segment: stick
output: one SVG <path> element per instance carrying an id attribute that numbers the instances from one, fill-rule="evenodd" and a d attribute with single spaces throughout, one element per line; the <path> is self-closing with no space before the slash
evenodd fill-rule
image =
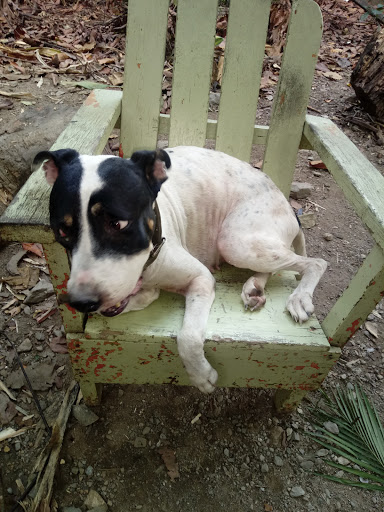
<path id="1" fill-rule="evenodd" d="M 384 24 L 384 13 L 380 13 L 378 10 L 371 6 L 370 6 L 366 0 L 353 0 L 353 2 L 360 6 L 362 8 L 369 14 L 374 17 L 379 21 Z"/>
<path id="2" fill-rule="evenodd" d="M 79 389 L 78 384 L 73 380 L 66 393 L 58 416 L 53 426 L 52 435 L 48 443 L 42 452 L 36 463 L 32 473 L 38 473 L 37 480 L 38 490 L 32 504 L 31 512 L 46 512 L 50 510 L 50 503 L 52 495 L 54 477 L 56 469 L 58 463 L 66 426 L 72 406 L 76 399 Z"/>

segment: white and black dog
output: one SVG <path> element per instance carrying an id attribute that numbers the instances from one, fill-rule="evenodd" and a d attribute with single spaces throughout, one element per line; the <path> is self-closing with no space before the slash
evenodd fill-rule
<path id="1" fill-rule="evenodd" d="M 304 322 L 313 312 L 312 294 L 327 265 L 324 260 L 306 257 L 304 236 L 290 205 L 281 192 L 264 173 L 237 159 L 216 151 L 194 147 L 178 147 L 164 151 L 137 151 L 128 159 L 111 156 L 83 156 L 70 149 L 38 153 L 34 162 L 35 167 L 43 162 L 47 180 L 53 186 L 50 201 L 50 220 L 57 240 L 72 253 L 71 277 L 68 283 L 68 297 L 70 305 L 82 312 L 98 312 L 107 316 L 144 308 L 158 298 L 160 289 L 172 291 L 186 295 L 186 306 L 183 324 L 178 336 L 178 350 L 192 383 L 204 392 L 213 392 L 218 374 L 206 360 L 203 349 L 207 319 L 215 294 L 215 280 L 210 271 L 223 262 L 242 268 L 251 269 L 254 273 L 243 286 L 241 297 L 246 308 L 254 310 L 265 304 L 264 287 L 271 273 L 284 269 L 298 272 L 302 276 L 298 286 L 288 298 L 286 306 L 295 321 Z"/>

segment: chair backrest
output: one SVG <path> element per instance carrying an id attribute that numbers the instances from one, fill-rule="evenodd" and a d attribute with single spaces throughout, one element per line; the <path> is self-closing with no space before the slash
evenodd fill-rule
<path id="1" fill-rule="evenodd" d="M 124 86 L 121 127 L 121 137 L 124 155 L 128 157 L 135 150 L 155 147 L 160 133 L 168 135 L 169 146 L 184 145 L 204 146 L 207 139 L 214 139 L 216 149 L 249 161 L 253 144 L 266 144 L 263 168 L 287 195 L 289 191 L 297 156 L 322 33 L 322 17 L 318 5 L 312 0 L 293 0 L 287 38 L 269 127 L 255 127 L 255 121 L 271 0 L 231 0 L 229 12 L 221 97 L 217 122 L 208 119 L 209 95 L 214 49 L 218 0 L 179 0 L 177 6 L 175 53 L 172 86 L 171 115 L 160 115 L 160 109 L 167 29 L 169 0 L 129 0 L 128 13 Z"/>

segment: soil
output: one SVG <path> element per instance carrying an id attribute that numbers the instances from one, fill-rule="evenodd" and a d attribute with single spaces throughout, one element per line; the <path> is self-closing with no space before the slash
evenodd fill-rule
<path id="1" fill-rule="evenodd" d="M 116 512 L 140 510 L 144 512 L 198 511 L 210 508 L 219 511 L 299 511 L 384 511 L 384 493 L 363 490 L 325 480 L 312 471 L 330 472 L 319 446 L 304 434 L 310 430 L 309 405 L 319 401 L 320 392 L 310 393 L 295 413 L 279 417 L 274 410 L 270 391 L 254 389 L 217 389 L 211 396 L 204 396 L 195 388 L 171 386 L 104 386 L 102 404 L 92 409 L 100 418 L 90 426 L 83 426 L 72 414 L 69 420 L 56 476 L 53 495 L 60 511 L 90 510 L 84 503 L 90 490 L 96 491 L 105 500 L 108 510 Z M 322 257 L 330 263 L 316 291 L 315 304 L 317 316 L 323 319 L 371 249 L 374 242 L 327 171 L 311 168 L 308 161 L 319 159 L 313 151 L 300 151 L 294 180 L 313 184 L 314 189 L 308 200 L 299 200 L 304 212 L 315 212 L 317 225 L 305 231 L 309 255 Z M 0 110 L 1 126 L 7 128 L 0 137 L 0 167 L 6 168 L 13 159 L 17 187 L 27 178 L 31 158 L 36 151 L 47 149 L 89 91 L 53 85 L 51 81 L 44 79 L 41 87 L 37 78 L 21 83 L 0 79 L 0 89 L 33 92 L 35 104 L 27 106 L 15 101 L 13 110 Z M 37 324 L 35 315 L 54 306 L 54 298 L 25 308 L 11 319 L 8 308 L 0 311 L 0 322 L 17 347 L 27 339 L 31 339 L 31 351 L 19 353 L 24 365 L 47 365 L 54 371 L 45 391 L 37 390 L 40 403 L 49 421 L 54 420 L 72 376 L 68 355 L 52 351 L 51 339 L 60 337 L 61 319 L 57 312 L 41 324 Z M 364 325 L 345 346 L 341 358 L 325 380 L 323 387 L 327 392 L 339 384 L 359 382 L 384 419 L 384 304 L 380 303 L 369 318 L 378 332 L 374 336 Z M 336 122 L 380 172 L 384 172 L 384 147 L 380 132 L 368 131 L 345 119 L 361 120 L 378 127 L 360 107 L 349 85 L 350 69 L 338 69 L 341 80 L 333 81 L 317 71 L 310 100 L 311 114 L 327 116 Z M 9 512 L 28 481 L 36 459 L 48 440 L 41 422 L 39 426 L 18 437 L 0 443 L 0 504 Z M 17 428 L 38 422 L 39 414 L 26 387 L 13 391 L 17 406 L 23 408 L 2 428 Z M 0 348 L 0 380 L 5 382 L 19 368 L 14 352 L 2 337 Z M 268 122 L 273 93 L 271 88 L 261 93 L 257 122 L 264 125 Z M 1 247 L 0 270 L 2 276 L 8 276 L 7 263 L 20 248 L 19 243 Z M 0 293 L 2 307 L 14 297 L 4 285 Z M 171 454 L 167 469 L 161 454 L 163 447 L 168 447 Z M 5 190 L 0 194 L 2 210 L 12 191 Z M 254 164 L 262 159 L 262 152 L 256 148 L 252 156 Z M 303 496 L 293 497 L 298 485 L 304 492 Z M 33 419 L 22 422 L 24 413 L 34 414 Z M 341 32 L 340 36 L 347 43 L 348 35 Z M 39 277 L 49 279 L 42 269 Z"/>

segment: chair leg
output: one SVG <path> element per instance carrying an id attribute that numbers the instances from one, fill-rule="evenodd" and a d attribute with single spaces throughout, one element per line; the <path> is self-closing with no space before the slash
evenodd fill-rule
<path id="1" fill-rule="evenodd" d="M 274 397 L 274 401 L 277 411 L 287 413 L 292 412 L 299 405 L 301 401 L 307 393 L 307 391 L 298 390 L 294 390 L 278 389 L 275 393 Z"/>
<path id="2" fill-rule="evenodd" d="M 83 395 L 84 402 L 89 406 L 94 406 L 99 404 L 101 399 L 102 388 L 102 384 L 98 383 L 91 382 L 83 380 L 79 380 L 80 388 Z"/>

